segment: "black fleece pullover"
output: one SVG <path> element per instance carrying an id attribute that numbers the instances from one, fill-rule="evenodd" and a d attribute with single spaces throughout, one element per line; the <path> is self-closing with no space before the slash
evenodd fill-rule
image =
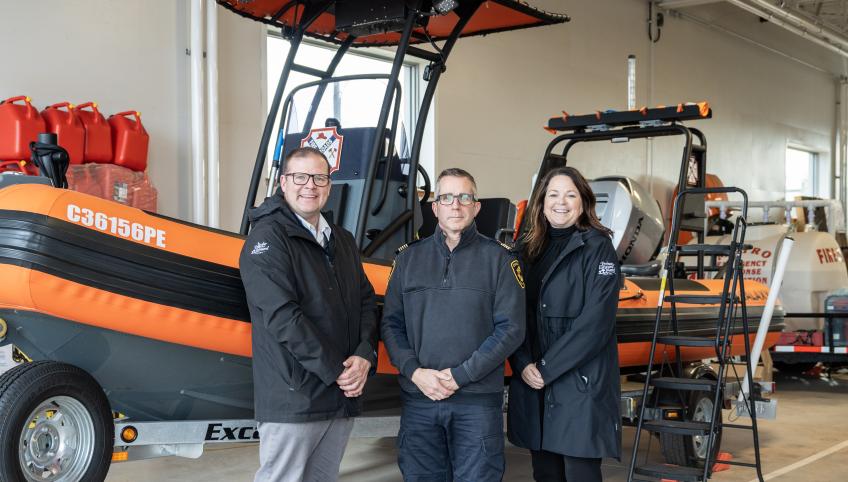
<path id="1" fill-rule="evenodd" d="M 453 251 L 448 249 L 444 234 L 439 230 L 432 236 L 411 244 L 398 254 L 386 293 L 381 333 L 391 359 L 401 373 L 400 384 L 405 393 L 416 398 L 426 399 L 411 380 L 413 372 L 420 367 L 440 370 L 448 367 L 460 388 L 449 400 L 486 404 L 502 402 L 504 361 L 522 343 L 525 333 L 524 284 L 517 261 L 511 252 L 499 243 L 477 232 L 474 224 L 461 233 L 460 241 Z"/>

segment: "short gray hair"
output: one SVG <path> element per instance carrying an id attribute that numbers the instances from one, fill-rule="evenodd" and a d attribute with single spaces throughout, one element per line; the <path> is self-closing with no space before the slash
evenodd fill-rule
<path id="1" fill-rule="evenodd" d="M 445 177 L 458 177 L 467 179 L 471 182 L 473 193 L 476 199 L 477 193 L 477 187 L 476 182 L 474 178 L 470 173 L 463 169 L 459 168 L 447 168 L 442 171 L 438 176 L 436 181 L 435 190 L 435 195 L 437 196 L 440 194 L 439 189 L 439 184 L 441 179 Z"/>

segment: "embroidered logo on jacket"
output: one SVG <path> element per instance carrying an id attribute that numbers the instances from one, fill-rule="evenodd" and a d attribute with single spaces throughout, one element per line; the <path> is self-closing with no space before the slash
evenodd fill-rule
<path id="1" fill-rule="evenodd" d="M 522 274 L 519 262 L 517 260 L 513 260 L 510 264 L 514 275 L 520 287 L 523 289 L 525 288 L 525 283 Z"/>
<path id="2" fill-rule="evenodd" d="M 251 252 L 251 255 L 256 255 L 264 253 L 269 250 L 269 246 L 267 242 L 258 242 L 253 248 Z"/>
<path id="3" fill-rule="evenodd" d="M 609 276 L 615 275 L 615 264 L 611 262 L 605 262 L 603 261 L 599 263 L 598 275 L 602 275 Z"/>

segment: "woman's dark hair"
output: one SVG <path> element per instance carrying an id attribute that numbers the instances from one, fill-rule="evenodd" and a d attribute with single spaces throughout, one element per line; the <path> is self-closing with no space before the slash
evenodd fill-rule
<path id="1" fill-rule="evenodd" d="M 549 224 L 544 215 L 544 202 L 549 185 L 552 179 L 557 176 L 567 176 L 572 180 L 581 198 L 582 204 L 582 212 L 577 220 L 576 225 L 579 230 L 584 231 L 593 228 L 611 237 L 613 231 L 602 225 L 595 212 L 596 198 L 589 184 L 580 172 L 576 168 L 566 166 L 554 169 L 548 172 L 541 181 L 528 207 L 529 218 L 528 216 L 529 227 L 523 237 L 525 257 L 531 262 L 541 255 L 547 242 L 547 233 Z"/>

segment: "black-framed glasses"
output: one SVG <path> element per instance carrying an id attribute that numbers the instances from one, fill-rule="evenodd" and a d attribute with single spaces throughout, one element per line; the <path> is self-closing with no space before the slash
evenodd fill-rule
<path id="1" fill-rule="evenodd" d="M 454 200 L 458 200 L 460 204 L 464 206 L 468 206 L 472 204 L 477 201 L 475 195 L 470 193 L 460 193 L 456 194 L 450 193 L 445 193 L 437 195 L 436 200 L 442 205 L 453 205 Z"/>
<path id="2" fill-rule="evenodd" d="M 297 185 L 306 185 L 311 178 L 315 186 L 320 187 L 327 186 L 330 182 L 330 176 L 325 174 L 318 174 L 296 173 L 288 173 L 283 176 L 291 177 L 292 181 Z"/>

